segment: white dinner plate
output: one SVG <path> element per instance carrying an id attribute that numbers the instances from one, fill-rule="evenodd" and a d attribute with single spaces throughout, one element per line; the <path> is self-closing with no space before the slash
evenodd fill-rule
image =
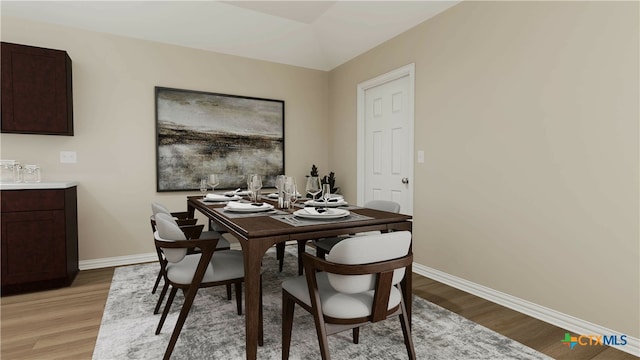
<path id="1" fill-rule="evenodd" d="M 338 199 L 336 200 L 330 199 L 326 204 L 327 207 L 338 207 L 348 205 L 348 203 L 342 199 Z M 322 200 L 309 200 L 303 203 L 306 205 L 310 205 L 318 207 L 324 207 L 326 203 Z"/>
<path id="2" fill-rule="evenodd" d="M 312 208 L 304 208 L 294 212 L 294 215 L 299 217 L 311 219 L 335 219 L 345 217 L 351 214 L 348 210 L 331 208 L 323 209 L 327 211 L 319 213 L 311 213 L 306 209 L 314 209 Z"/>
<path id="3" fill-rule="evenodd" d="M 263 203 L 260 206 L 252 205 L 252 203 L 229 203 L 224 208 L 224 210 L 235 212 L 250 213 L 257 212 L 261 212 L 268 211 L 274 209 L 273 205 L 267 203 Z"/>

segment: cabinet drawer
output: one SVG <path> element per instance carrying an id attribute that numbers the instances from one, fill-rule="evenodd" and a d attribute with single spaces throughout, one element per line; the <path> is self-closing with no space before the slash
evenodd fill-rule
<path id="1" fill-rule="evenodd" d="M 64 209 L 65 205 L 65 192 L 61 189 L 45 189 L 43 190 L 17 190 L 1 191 L 0 195 L 1 201 L 1 213 L 29 211 L 56 210 Z"/>

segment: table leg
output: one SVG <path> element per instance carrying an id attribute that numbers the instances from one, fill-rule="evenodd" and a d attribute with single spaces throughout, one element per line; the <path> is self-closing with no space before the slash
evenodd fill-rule
<path id="1" fill-rule="evenodd" d="M 298 275 L 303 275 L 303 271 L 302 254 L 305 252 L 307 240 L 297 240 L 298 260 Z"/>
<path id="2" fill-rule="evenodd" d="M 257 359 L 257 350 L 259 342 L 262 343 L 262 339 L 260 339 L 259 323 L 261 314 L 260 294 L 261 290 L 261 264 L 263 256 L 271 244 L 267 244 L 266 248 L 264 242 L 250 239 L 241 242 L 244 258 L 245 280 L 245 309 L 246 343 L 246 359 L 253 360 Z"/>
<path id="3" fill-rule="evenodd" d="M 411 327 L 412 319 L 412 265 L 409 265 L 407 272 L 404 277 L 402 286 L 403 296 L 405 300 L 405 305 L 407 313 L 409 324 Z"/>

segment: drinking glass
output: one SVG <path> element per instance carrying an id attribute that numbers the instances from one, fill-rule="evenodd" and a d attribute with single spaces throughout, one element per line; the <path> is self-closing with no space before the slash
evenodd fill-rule
<path id="1" fill-rule="evenodd" d="M 311 195 L 312 195 L 313 200 L 315 201 L 315 196 L 321 192 L 322 190 L 320 180 L 318 177 L 314 177 L 312 176 L 307 178 L 306 187 L 306 192 Z"/>
<path id="2" fill-rule="evenodd" d="M 248 174 L 244 176 L 246 181 L 247 187 L 247 191 L 249 192 L 249 196 L 251 199 L 251 181 L 253 174 Z"/>
<path id="3" fill-rule="evenodd" d="M 328 205 L 328 201 L 330 198 L 331 194 L 330 190 L 331 192 L 330 184 L 323 184 L 322 187 L 322 197 L 325 203 L 325 209 Z"/>
<path id="4" fill-rule="evenodd" d="M 286 177 L 284 185 L 284 191 L 285 207 L 289 209 L 293 208 L 294 205 L 297 200 L 298 193 L 295 178 L 290 176 Z"/>
<path id="5" fill-rule="evenodd" d="M 285 175 L 278 175 L 276 178 L 275 182 L 275 186 L 277 190 L 278 200 L 278 207 L 281 208 L 283 207 L 284 196 L 283 195 L 284 190 L 284 186 L 286 178 Z"/>
<path id="6" fill-rule="evenodd" d="M 208 189 L 208 187 L 207 183 L 208 179 L 207 178 L 204 178 L 200 179 L 200 191 L 201 191 L 203 195 L 203 199 L 207 198 L 206 197 L 206 193 Z"/>
<path id="7" fill-rule="evenodd" d="M 209 174 L 207 180 L 207 185 L 212 188 L 212 192 L 213 192 L 216 186 L 219 185 L 219 176 L 216 174 Z"/>
<path id="8" fill-rule="evenodd" d="M 260 199 L 259 198 L 259 192 L 262 187 L 262 181 L 261 176 L 257 174 L 253 174 L 252 176 L 251 174 L 251 179 L 249 185 L 249 189 L 252 193 L 252 201 L 257 203 Z"/>

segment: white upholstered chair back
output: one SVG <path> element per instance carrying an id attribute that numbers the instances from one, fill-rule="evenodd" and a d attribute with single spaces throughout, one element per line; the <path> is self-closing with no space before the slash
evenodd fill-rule
<path id="1" fill-rule="evenodd" d="M 378 210 L 396 213 L 400 213 L 400 204 L 396 202 L 388 200 L 372 200 L 364 204 L 364 207 Z"/>
<path id="2" fill-rule="evenodd" d="M 389 233 L 375 235 L 359 236 L 345 239 L 336 244 L 332 249 L 330 253 L 326 256 L 326 260 L 335 263 L 352 265 L 373 263 L 403 257 L 409 253 L 411 242 L 411 233 L 408 231 L 398 231 Z M 373 290 L 375 285 L 375 275 L 338 275 L 329 273 L 328 278 L 331 285 L 336 291 L 352 294 Z M 395 270 L 392 282 L 394 286 L 404 278 L 405 268 Z"/>
<path id="3" fill-rule="evenodd" d="M 155 202 L 151 203 L 152 213 L 154 216 L 159 213 L 163 213 L 169 215 L 171 215 L 171 212 L 163 205 L 159 203 Z"/>
<path id="4" fill-rule="evenodd" d="M 176 241 L 187 240 L 184 233 L 170 214 L 160 212 L 160 213 L 155 214 L 156 230 L 156 239 L 166 241 Z M 180 262 L 187 254 L 187 249 L 176 249 L 162 248 L 165 258 L 172 263 Z"/>

